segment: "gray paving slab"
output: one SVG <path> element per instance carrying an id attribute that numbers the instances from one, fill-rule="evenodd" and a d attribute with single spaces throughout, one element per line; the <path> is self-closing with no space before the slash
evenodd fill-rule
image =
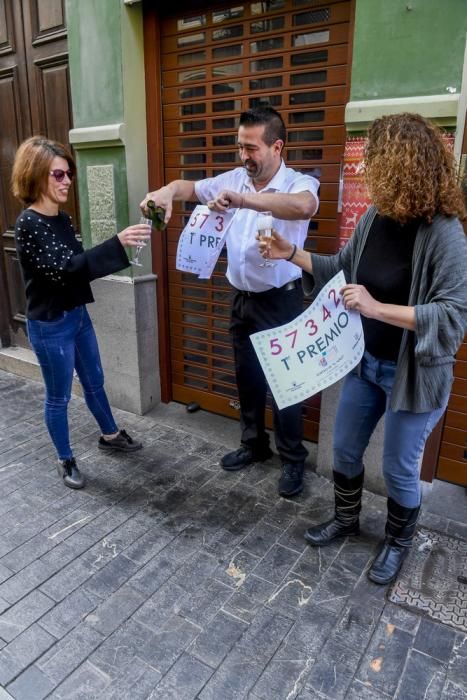
<path id="1" fill-rule="evenodd" d="M 311 446 L 304 493 L 295 499 L 284 500 L 277 495 L 278 457 L 236 473 L 226 473 L 217 465 L 223 452 L 238 445 L 238 423 L 199 412 L 191 416 L 180 405 L 161 406 L 145 418 L 116 409 L 117 421 L 145 443 L 145 448 L 134 455 L 102 454 L 97 450 L 98 431 L 82 400 L 73 396 L 69 416 L 73 446 L 87 478 L 87 489 L 74 493 L 65 488 L 56 475 L 54 452 L 42 423 L 42 384 L 0 371 L 2 406 L 0 422 L 0 700 L 38 700 L 82 697 L 91 700 L 326 700 L 465 700 L 467 693 L 467 634 L 388 601 L 385 589 L 370 583 L 365 574 L 384 529 L 384 499 L 364 492 L 361 537 L 342 540 L 322 549 L 307 547 L 302 531 L 333 513 L 332 485 L 312 470 L 316 450 Z M 465 491 L 437 483 L 429 491 L 420 524 L 455 537 L 467 538 Z"/>

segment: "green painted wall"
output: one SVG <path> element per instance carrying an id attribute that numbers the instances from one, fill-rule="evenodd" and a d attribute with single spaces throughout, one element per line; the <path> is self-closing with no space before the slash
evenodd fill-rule
<path id="1" fill-rule="evenodd" d="M 86 167 L 93 165 L 113 165 L 115 203 L 115 212 L 118 231 L 122 230 L 127 225 L 128 217 L 127 180 L 124 149 L 120 147 L 81 149 L 77 152 L 78 180 L 82 235 L 84 247 L 89 247 L 97 243 L 91 240 L 89 201 L 86 174 Z"/>
<path id="2" fill-rule="evenodd" d="M 72 89 L 74 121 L 75 128 L 91 125 L 96 126 L 123 121 L 122 65 L 121 32 L 121 0 L 68 0 L 66 5 L 68 32 L 68 42 L 70 61 L 70 73 Z"/>
<path id="3" fill-rule="evenodd" d="M 356 10 L 351 82 L 351 101 L 445 94 L 452 88 L 460 92 L 467 25 L 467 0 L 356 0 Z"/>

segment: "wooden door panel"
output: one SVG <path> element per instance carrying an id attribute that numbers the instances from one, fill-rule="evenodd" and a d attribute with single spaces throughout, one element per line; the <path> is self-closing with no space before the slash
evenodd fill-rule
<path id="1" fill-rule="evenodd" d="M 263 91 L 260 97 L 248 95 L 248 107 L 256 106 L 259 100 L 267 100 L 278 109 L 296 106 L 302 108 L 306 106 L 343 106 L 345 102 L 345 86 L 315 86 L 311 85 L 292 90 L 281 90 L 280 94 L 274 91 L 269 94 Z M 193 101 L 201 98 L 219 100 L 228 96 L 237 100 L 243 83 L 234 80 L 228 83 L 217 83 L 171 88 L 164 87 L 165 104 L 187 103 L 188 105 Z M 205 134 L 205 138 L 209 140 L 211 134 Z"/>
<path id="2" fill-rule="evenodd" d="M 10 190 L 10 179 L 15 152 L 21 141 L 30 134 L 31 125 L 24 51 L 24 38 L 22 28 L 22 11 L 20 3 L 10 0 L 1 0 L 0 5 L 0 149 L 1 156 L 0 161 L 0 336 L 1 344 L 6 346 L 13 342 L 20 345 L 27 345 L 26 335 L 24 329 L 24 292 L 21 278 L 18 274 L 17 262 L 14 247 L 14 225 L 19 207 Z"/>
<path id="3" fill-rule="evenodd" d="M 214 96 L 218 97 L 227 94 L 237 97 L 243 94 L 247 95 L 252 90 L 258 91 L 259 95 L 263 91 L 274 89 L 287 90 L 292 90 L 297 88 L 341 85 L 345 80 L 347 70 L 346 66 L 332 66 L 318 69 L 301 70 L 285 73 L 275 74 L 273 66 L 267 71 L 244 77 L 249 70 L 249 64 L 245 61 L 236 61 L 232 63 L 226 63 L 219 67 L 214 64 L 210 66 L 202 66 L 180 71 L 168 71 L 164 75 L 164 88 L 183 85 L 187 87 L 190 83 L 194 84 L 199 82 L 210 85 Z"/>
<path id="4" fill-rule="evenodd" d="M 35 134 L 40 134 L 67 144 L 69 131 L 72 125 L 72 114 L 69 82 L 64 0 L 0 0 L 0 151 L 2 155 L 0 162 L 0 217 L 2 250 L 0 269 L 3 287 L 0 291 L 0 327 L 2 344 L 28 345 L 25 330 L 25 301 L 24 290 L 14 247 L 14 222 L 22 206 L 11 195 L 9 183 L 15 153 L 21 141 Z M 76 184 L 66 207 L 77 225 Z"/>

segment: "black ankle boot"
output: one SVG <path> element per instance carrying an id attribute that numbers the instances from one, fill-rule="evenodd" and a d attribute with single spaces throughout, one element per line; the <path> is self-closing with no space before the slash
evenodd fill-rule
<path id="1" fill-rule="evenodd" d="M 59 460 L 57 467 L 58 474 L 62 477 L 64 484 L 70 488 L 75 489 L 80 489 L 84 487 L 85 483 L 84 477 L 79 470 L 77 466 L 74 458 L 63 460 Z"/>
<path id="2" fill-rule="evenodd" d="M 308 529 L 305 533 L 305 538 L 310 545 L 319 546 L 327 545 L 335 539 L 341 537 L 359 534 L 359 515 L 361 507 L 361 499 L 364 477 L 364 470 L 357 477 L 349 478 L 339 472 L 334 471 L 335 515 L 333 519 Z"/>
<path id="3" fill-rule="evenodd" d="M 411 547 L 414 535 L 420 507 L 412 508 L 405 508 L 392 499 L 388 497 L 388 513 L 386 527 L 386 537 L 379 552 L 375 558 L 368 572 L 368 578 L 377 584 L 385 585 L 391 582 L 397 575 Z"/>

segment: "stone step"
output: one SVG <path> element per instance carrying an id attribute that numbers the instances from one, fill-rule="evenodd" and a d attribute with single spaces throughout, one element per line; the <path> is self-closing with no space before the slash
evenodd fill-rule
<path id="1" fill-rule="evenodd" d="M 36 355 L 31 349 L 13 346 L 0 348 L 0 369 L 23 377 L 38 381 L 42 381 L 42 375 Z M 72 393 L 77 396 L 83 396 L 81 386 L 77 378 L 74 378 L 72 386 Z"/>

